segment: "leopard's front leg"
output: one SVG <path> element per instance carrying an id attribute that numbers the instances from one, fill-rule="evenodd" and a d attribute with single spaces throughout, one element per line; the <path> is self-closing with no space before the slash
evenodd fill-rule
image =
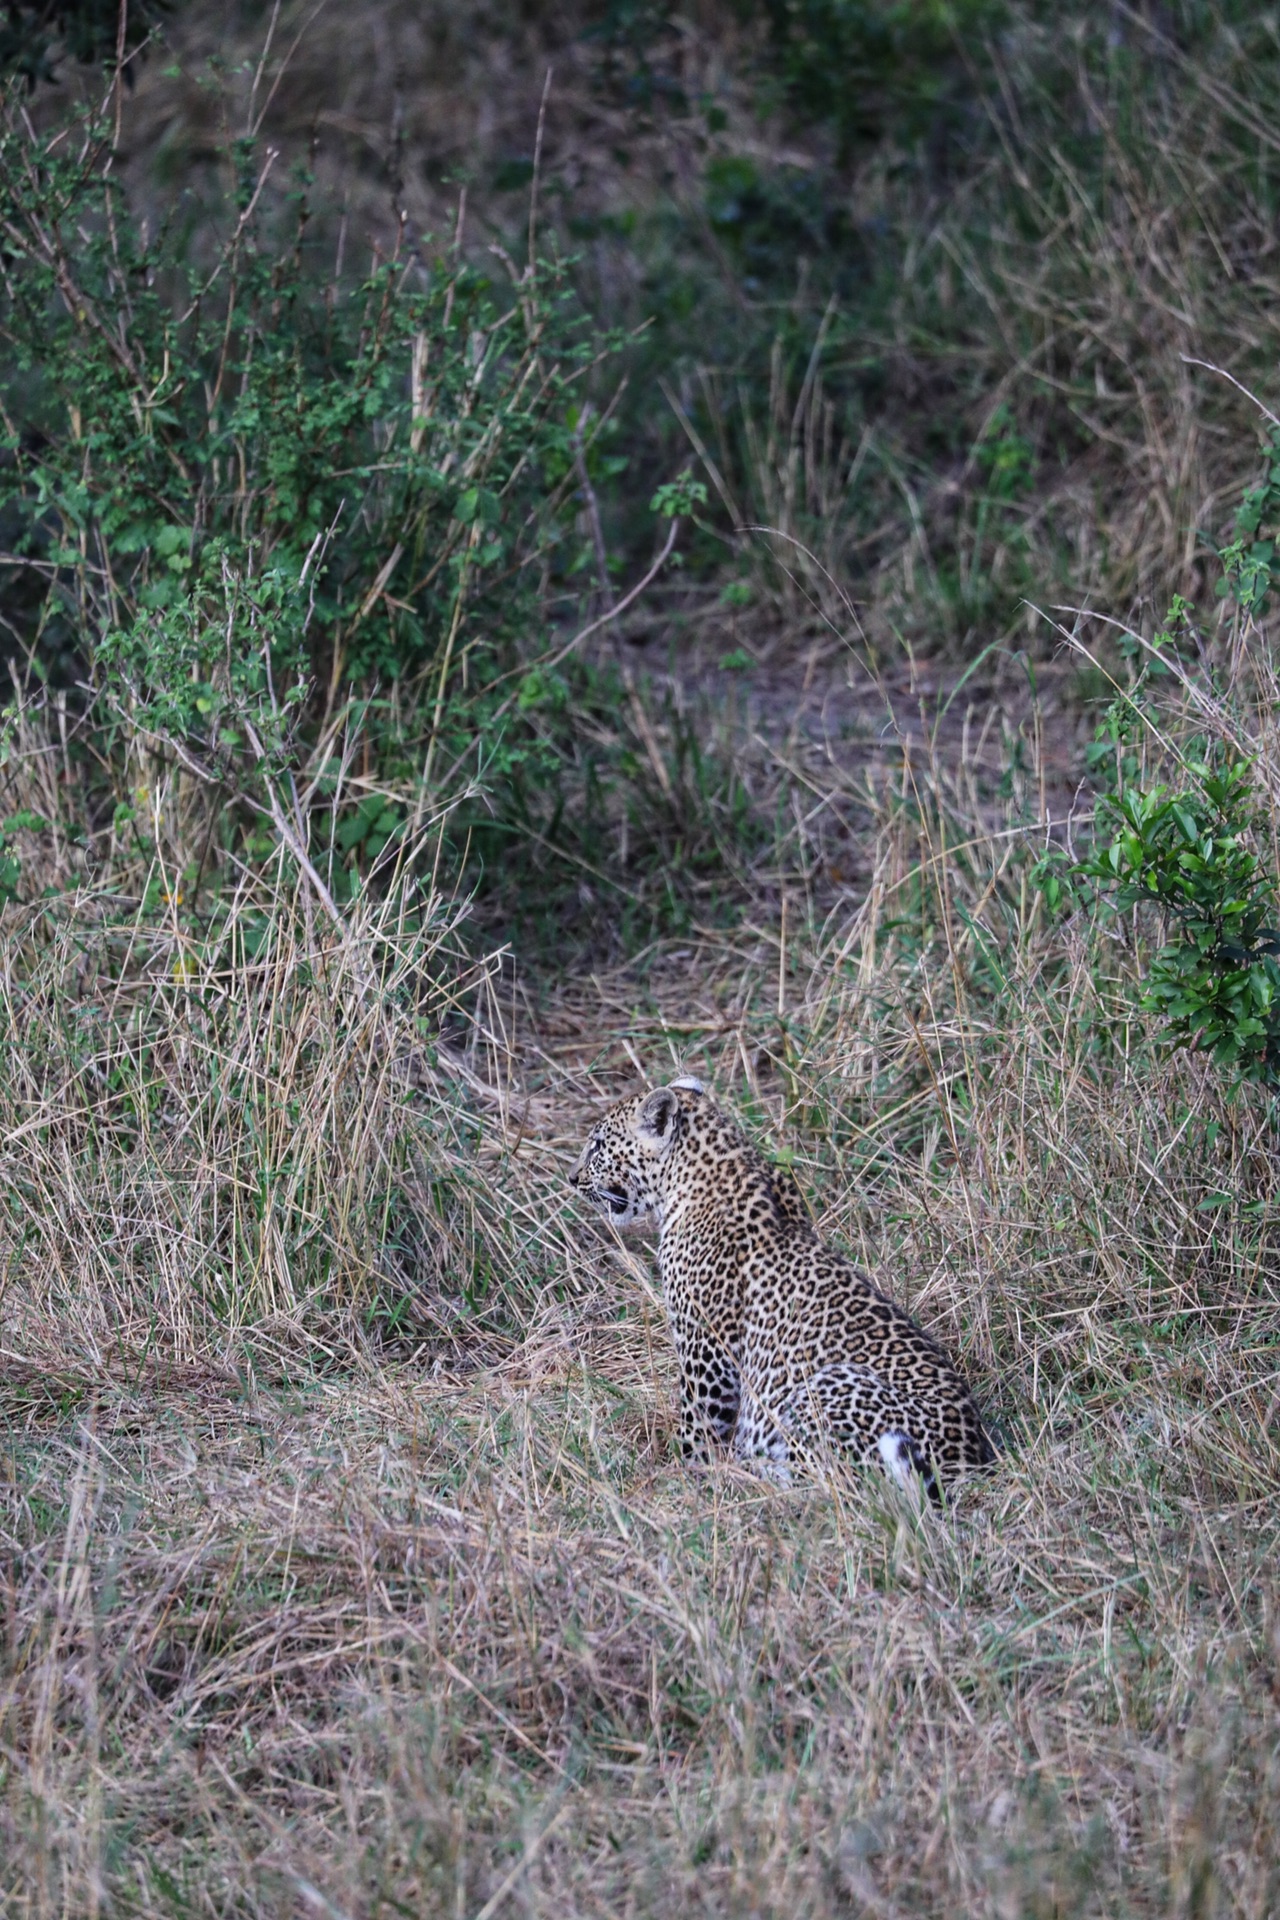
<path id="1" fill-rule="evenodd" d="M 733 1443 L 734 1457 L 779 1486 L 791 1485 L 790 1450 L 787 1434 L 777 1419 L 769 1413 L 755 1394 L 746 1393 L 743 1399 Z"/>
<path id="2" fill-rule="evenodd" d="M 677 1331 L 676 1342 L 681 1381 L 681 1400 L 679 1426 L 681 1457 L 686 1464 L 703 1464 L 732 1441 L 741 1399 L 738 1368 L 733 1356 L 707 1337 L 682 1337 Z"/>
<path id="3" fill-rule="evenodd" d="M 741 1284 L 736 1272 L 736 1249 L 720 1221 L 695 1218 L 686 1221 L 681 1231 L 661 1241 L 660 1262 L 669 1322 L 680 1370 L 681 1407 L 679 1424 L 681 1455 L 685 1463 L 704 1463 L 732 1442 L 740 1410 Z M 709 1270 L 717 1277 L 715 1289 L 691 1283 L 690 1275 Z"/>

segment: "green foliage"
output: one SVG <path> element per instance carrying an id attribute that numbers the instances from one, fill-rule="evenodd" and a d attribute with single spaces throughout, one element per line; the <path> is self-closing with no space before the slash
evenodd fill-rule
<path id="1" fill-rule="evenodd" d="M 1054 849 L 1039 862 L 1035 877 L 1052 909 L 1092 891 L 1117 912 L 1151 904 L 1174 934 L 1146 964 L 1140 1005 L 1159 1017 L 1170 1043 L 1204 1052 L 1242 1081 L 1280 1086 L 1280 903 L 1267 818 L 1256 799 L 1252 760 L 1223 738 L 1192 740 L 1180 755 L 1178 785 L 1148 778 L 1138 748 L 1147 737 L 1164 749 L 1156 691 L 1172 677 L 1185 682 L 1191 670 L 1181 656 L 1200 649 L 1189 602 L 1178 595 L 1149 648 L 1128 636 L 1121 648 L 1135 672 L 1132 685 L 1110 704 L 1087 756 L 1096 772 L 1111 771 L 1096 803 L 1094 845 L 1085 858 L 1074 862 Z M 1237 540 L 1222 553 L 1222 591 L 1233 595 L 1247 621 L 1261 611 L 1271 580 L 1274 544 L 1256 540 L 1247 552 L 1243 542 L 1273 520 L 1280 502 L 1280 460 L 1272 458 L 1262 482 L 1247 492 L 1236 520 Z M 1212 681 L 1203 705 L 1212 712 Z"/>
<path id="2" fill-rule="evenodd" d="M 1003 0 L 758 0 L 770 34 L 769 77 L 798 119 L 824 121 L 833 126 L 844 154 L 888 134 L 908 142 L 957 119 L 973 86 L 965 56 L 1000 29 L 1008 15 Z"/>
<path id="3" fill-rule="evenodd" d="M 650 502 L 650 510 L 664 518 L 671 519 L 692 513 L 696 507 L 707 504 L 707 490 L 705 484 L 694 479 L 687 468 L 672 482 L 659 486 Z"/>
<path id="4" fill-rule="evenodd" d="M 13 843 L 16 835 L 22 831 L 37 832 L 46 824 L 40 815 L 29 809 L 23 809 L 0 822 L 0 909 L 18 897 L 18 885 L 21 873 L 21 862 Z"/>
<path id="5" fill-rule="evenodd" d="M 306 592 L 306 578 L 285 565 L 247 579 L 233 570 L 224 541 L 215 538 L 205 547 L 192 580 L 163 604 L 141 611 L 130 626 L 106 633 L 96 651 L 96 663 L 128 700 L 131 721 L 147 732 L 179 746 L 189 764 L 193 753 L 203 754 L 206 777 L 217 785 L 241 786 L 232 769 L 244 751 L 276 773 L 282 773 L 290 755 L 291 737 L 307 692 L 306 628 L 313 605 Z M 164 557 L 163 531 L 152 550 Z"/>
<path id="6" fill-rule="evenodd" d="M 672 731 L 668 752 L 616 675 L 581 662 L 552 619 L 580 620 L 581 578 L 600 562 L 582 511 L 583 491 L 611 483 L 628 465 L 588 393 L 623 341 L 588 322 L 558 257 L 482 273 L 453 250 L 410 241 L 353 285 L 312 254 L 310 184 L 302 175 L 278 191 L 271 153 L 241 139 L 227 153 L 230 188 L 197 247 L 179 216 L 143 226 L 116 185 L 108 105 L 37 132 L 12 93 L 0 129 L 0 220 L 8 248 L 0 291 L 0 347 L 12 396 L 0 445 L 0 516 L 14 590 L 8 611 L 27 659 L 10 672 L 50 682 L 79 714 L 75 751 L 91 739 L 100 781 L 97 824 L 134 829 L 135 748 L 201 781 L 217 810 L 198 867 L 285 852 L 336 914 L 405 841 L 408 819 L 448 821 L 430 861 L 541 917 L 614 895 L 632 915 L 637 880 L 653 880 L 653 902 L 633 915 L 639 935 L 688 919 L 688 897 L 729 854 L 722 827 L 742 820 L 742 783 Z M 674 522 L 706 503 L 706 487 L 686 471 L 651 490 L 650 513 Z M 360 730 L 364 784 L 345 778 L 354 730 Z"/>
<path id="7" fill-rule="evenodd" d="M 736 0 L 735 10 L 744 23 L 758 28 L 754 79 L 762 114 L 782 106 L 800 124 L 826 123 L 834 129 L 844 156 L 885 136 L 909 143 L 961 114 L 973 88 L 971 63 L 974 48 L 1008 21 L 1007 0 Z M 679 11 L 666 0 L 607 0 L 588 37 L 605 47 L 608 78 L 634 103 L 649 111 L 661 97 L 669 107 L 686 106 L 679 83 L 658 57 L 659 47 L 675 30 Z M 732 200 L 760 190 L 759 178 L 747 162 L 735 160 L 720 165 L 714 193 Z M 708 115 L 712 132 L 723 126 L 713 105 Z"/>
<path id="8" fill-rule="evenodd" d="M 1280 583 L 1280 425 L 1269 436 L 1266 466 L 1261 480 L 1246 492 L 1235 519 L 1236 540 L 1221 554 L 1225 572 L 1218 588 L 1220 596 L 1230 595 L 1245 613 L 1260 617 L 1265 610 L 1271 590 Z"/>
<path id="9" fill-rule="evenodd" d="M 859 251 L 851 243 L 846 216 L 829 198 L 829 181 L 794 167 L 769 167 L 737 153 L 711 156 L 706 167 L 704 196 L 705 214 L 727 260 L 736 268 L 744 292 L 757 295 L 768 288 L 789 287 L 794 281 L 798 259 L 816 258 L 843 283 L 847 278 L 847 263 L 838 264 L 841 255 Z"/>
<path id="10" fill-rule="evenodd" d="M 1176 929 L 1176 937 L 1161 947 L 1147 966 L 1141 1004 L 1161 1017 L 1172 1044 L 1202 1050 L 1246 1080 L 1280 1083 L 1280 942 L 1276 883 L 1256 851 L 1263 823 L 1254 795 L 1250 762 L 1219 752 L 1186 759 L 1183 770 L 1186 783 L 1175 790 L 1122 777 L 1097 803 L 1095 849 L 1075 868 L 1079 878 L 1103 888 L 1117 911 L 1152 903 Z"/>
<path id="11" fill-rule="evenodd" d="M 531 611 L 527 569 L 563 536 L 574 442 L 569 407 L 585 371 L 609 345 L 591 338 L 557 267 L 532 264 L 505 289 L 450 256 L 387 260 L 358 288 L 333 285 L 317 300 L 317 264 L 306 254 L 307 186 L 296 182 L 288 208 L 268 209 L 269 158 L 238 142 L 235 191 L 223 209 L 224 243 L 212 272 L 198 273 L 176 223 L 146 235 L 114 190 L 105 128 L 93 118 L 34 140 L 14 112 L 0 134 L 0 210 L 10 249 L 0 326 L 19 384 L 21 414 L 10 419 L 0 507 L 18 530 L 13 544 L 46 584 L 37 622 L 46 663 L 62 654 L 92 673 L 97 633 L 138 628 L 138 647 L 169 630 L 164 617 L 197 618 L 211 576 L 298 578 L 317 540 L 324 546 L 309 648 L 291 665 L 335 684 L 427 674 L 446 652 L 453 664 L 476 634 L 493 653 Z M 292 211 L 291 245 L 278 223 Z"/>
<path id="12" fill-rule="evenodd" d="M 721 921 L 735 909 L 747 868 L 770 844 L 770 822 L 760 814 L 734 755 L 705 740 L 705 715 L 637 692 L 617 666 L 570 659 L 554 667 L 538 666 L 519 683 L 520 726 L 493 730 L 479 767 L 486 801 L 457 809 L 454 833 L 466 837 L 471 881 L 486 892 L 500 885 L 521 923 L 526 946 L 565 958 L 567 926 L 576 913 L 624 951 L 663 933 L 687 932 L 697 917 Z"/>

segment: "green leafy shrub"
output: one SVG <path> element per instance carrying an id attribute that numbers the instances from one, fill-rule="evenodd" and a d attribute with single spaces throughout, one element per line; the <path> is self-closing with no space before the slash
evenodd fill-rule
<path id="1" fill-rule="evenodd" d="M 98 634 L 137 628 L 142 649 L 157 620 L 186 605 L 196 620 L 210 574 L 301 576 L 308 553 L 321 541 L 309 645 L 297 666 L 331 686 L 425 674 L 433 688 L 470 649 L 494 654 L 529 612 L 531 572 L 563 533 L 573 454 L 572 397 L 600 352 L 556 267 L 531 263 L 504 287 L 450 255 L 419 257 L 405 248 L 356 287 L 325 281 L 307 250 L 307 184 L 298 181 L 283 208 L 269 196 L 271 157 L 240 141 L 216 259 L 200 271 L 176 221 L 146 233 L 115 186 L 106 126 L 97 114 L 38 137 L 12 108 L 0 133 L 0 209 L 9 253 L 0 323 L 21 409 L 9 419 L 0 501 L 16 551 L 31 562 L 24 591 L 37 594 L 40 656 L 54 672 L 60 656 L 92 672 Z"/>
<path id="2" fill-rule="evenodd" d="M 1240 749 L 1238 715 L 1222 701 L 1206 644 L 1195 630 L 1190 603 L 1176 596 L 1163 626 L 1147 649 L 1127 635 L 1121 648 L 1136 669 L 1133 684 L 1110 704 L 1088 755 L 1095 769 L 1111 769 L 1096 802 L 1093 849 L 1080 861 L 1053 850 L 1040 863 L 1036 877 L 1052 908 L 1088 889 L 1116 912 L 1154 905 L 1172 935 L 1145 964 L 1140 1005 L 1159 1017 L 1170 1044 L 1206 1052 L 1241 1080 L 1280 1086 L 1280 899 L 1269 819 L 1258 799 L 1256 759 Z M 1259 648 L 1263 639 L 1256 625 L 1277 571 L 1275 540 L 1264 537 L 1280 518 L 1280 440 L 1271 436 L 1262 480 L 1246 491 L 1235 521 L 1236 540 L 1220 553 L 1219 596 L 1233 599 L 1245 631 Z M 1167 760 L 1180 702 L 1188 692 L 1195 712 L 1221 722 L 1215 734 L 1193 736 L 1177 755 L 1178 781 L 1151 779 L 1138 748 L 1148 742 Z"/>
<path id="3" fill-rule="evenodd" d="M 1204 1051 L 1245 1080 L 1280 1083 L 1280 940 L 1276 883 L 1256 850 L 1264 824 L 1254 792 L 1250 763 L 1219 752 L 1185 760 L 1180 788 L 1123 779 L 1097 803 L 1095 850 L 1075 868 L 1078 877 L 1104 888 L 1117 911 L 1147 903 L 1158 907 L 1177 936 L 1160 947 L 1147 966 L 1140 1004 L 1161 1018 L 1171 1043 Z"/>
<path id="4" fill-rule="evenodd" d="M 0 332 L 11 397 L 0 454 L 0 527 L 9 556 L 10 616 L 28 660 L 11 671 L 50 683 L 90 720 L 98 778 L 93 822 L 101 831 L 163 767 L 198 780 L 216 811 L 199 861 L 285 849 L 333 912 L 403 834 L 409 816 L 452 810 L 448 860 L 488 851 L 472 876 L 513 896 L 511 842 L 543 886 L 549 868 L 575 898 L 587 844 L 597 868 L 602 809 L 639 826 L 634 773 L 658 767 L 651 723 L 641 752 L 610 675 L 583 664 L 552 623 L 558 610 L 575 622 L 599 556 L 583 527 L 583 496 L 625 464 L 585 397 L 620 340 L 589 325 L 559 260 L 501 258 L 496 275 L 402 233 L 398 251 L 353 285 L 311 251 L 308 180 L 277 193 L 271 153 L 246 137 L 227 153 L 231 188 L 198 248 L 178 215 L 148 227 L 131 210 L 114 173 L 110 100 L 44 132 L 34 129 L 14 92 L 0 121 L 0 223 L 6 236 Z M 649 827 L 621 835 L 666 898 L 696 866 L 683 821 L 648 807 Z M 651 511 L 672 519 L 706 496 L 688 477 L 657 489 Z M 356 731 L 365 763 L 361 791 L 346 779 Z"/>
<path id="5" fill-rule="evenodd" d="M 1275 427 L 1269 437 L 1265 471 L 1257 484 L 1246 491 L 1235 519 L 1235 540 L 1221 554 L 1224 569 L 1218 590 L 1221 597 L 1231 596 L 1246 615 L 1260 617 L 1265 610 L 1270 593 L 1280 582 L 1280 426 Z"/>

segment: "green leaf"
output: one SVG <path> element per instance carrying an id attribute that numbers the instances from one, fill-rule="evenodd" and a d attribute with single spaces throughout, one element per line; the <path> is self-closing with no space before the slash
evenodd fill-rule
<path id="1" fill-rule="evenodd" d="M 690 515 L 696 506 L 707 504 L 707 490 L 705 484 L 693 478 L 686 468 L 675 480 L 658 486 L 650 501 L 650 510 L 667 519 Z"/>

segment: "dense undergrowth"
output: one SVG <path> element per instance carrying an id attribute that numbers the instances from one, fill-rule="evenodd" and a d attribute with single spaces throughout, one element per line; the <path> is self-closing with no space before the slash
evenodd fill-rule
<path id="1" fill-rule="evenodd" d="M 1161 611 L 1173 590 L 1198 584 L 1202 534 L 1219 534 L 1253 422 L 1238 393 L 1181 357 L 1220 364 L 1260 389 L 1275 362 L 1276 16 L 1255 7 L 1128 8 L 752 6 L 492 10 L 489 36 L 465 33 L 448 9 L 421 20 L 394 0 L 379 0 L 355 22 L 314 23 L 263 124 L 289 157 L 307 158 L 391 250 L 400 209 L 418 231 L 455 232 L 460 179 L 468 186 L 464 229 L 476 251 L 522 228 L 541 124 L 539 217 L 559 234 L 587 304 L 601 324 L 648 329 L 628 358 L 632 376 L 613 419 L 627 473 L 602 498 L 610 551 L 634 559 L 649 551 L 644 507 L 653 485 L 690 456 L 703 460 L 713 496 L 699 563 L 754 595 L 759 641 L 811 618 L 806 594 L 844 630 L 839 603 L 796 550 L 737 530 L 765 525 L 805 542 L 854 593 L 874 644 L 970 650 L 997 631 L 1036 645 L 1021 601 L 1103 597 L 1114 612 Z M 130 176 L 158 207 L 156 144 L 172 176 L 212 186 L 216 123 L 200 71 L 218 53 L 242 112 L 254 67 L 237 77 L 224 40 L 192 17 L 180 74 L 151 63 L 125 124 Z M 246 16 L 236 54 L 256 53 L 258 26 Z"/>
<path id="2" fill-rule="evenodd" d="M 150 770 L 204 785 L 209 814 L 178 862 L 191 890 L 218 891 L 231 861 L 306 856 L 334 902 L 396 860 L 426 816 L 449 810 L 444 859 L 522 940 L 634 944 L 750 898 L 773 836 L 752 769 L 712 747 L 724 677 L 805 645 L 850 647 L 874 666 L 913 653 L 964 661 L 997 644 L 1047 655 L 1057 638 L 1037 608 L 1087 604 L 1148 633 L 1175 593 L 1203 600 L 1253 453 L 1257 419 L 1237 384 L 1265 388 L 1275 361 L 1277 153 L 1266 112 L 1280 57 L 1272 15 L 1186 5 L 1159 22 L 1084 8 L 1072 25 L 983 1 L 955 15 L 806 5 L 669 16 L 660 8 L 508 20 L 499 8 L 465 44 L 444 10 L 429 34 L 382 0 L 340 25 L 245 13 L 215 45 L 200 9 L 173 19 L 174 51 L 132 61 L 130 87 L 11 93 L 3 142 L 8 451 L 1 472 L 11 670 L 23 697 L 57 705 L 89 869 L 112 852 Z M 373 108 L 414 77 L 423 105 L 371 167 Z M 521 67 L 493 125 L 471 126 L 485 48 Z M 545 90 L 542 56 L 558 46 L 565 65 Z"/>
<path id="3" fill-rule="evenodd" d="M 462 15 L 377 1 L 336 21 L 181 10 L 124 88 L 81 76 L 10 93 L 0 158 L 5 714 L 0 753 L 0 1894 L 6 1914 L 897 1914 L 1270 1916 L 1280 1905 L 1280 1264 L 1277 1260 L 1277 473 L 1235 379 L 1275 394 L 1275 16 L 1242 9 L 1099 10 L 797 6 Z M 782 1493 L 724 1466 L 692 1479 L 672 1459 L 674 1377 L 648 1255 L 576 1213 L 562 1177 L 600 1104 L 674 1068 L 701 1073 L 794 1168 L 819 1220 L 961 1357 L 1002 1448 L 996 1470 L 935 1515 L 856 1475 Z"/>

